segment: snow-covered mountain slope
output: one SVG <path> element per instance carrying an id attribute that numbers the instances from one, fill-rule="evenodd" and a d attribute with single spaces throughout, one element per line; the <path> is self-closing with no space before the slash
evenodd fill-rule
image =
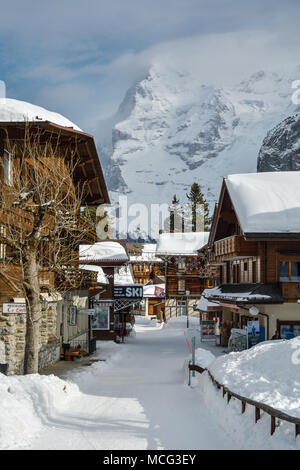
<path id="1" fill-rule="evenodd" d="M 174 193 L 180 198 L 180 202 L 186 202 L 186 193 L 194 181 L 198 182 L 211 206 L 217 199 L 223 176 L 235 173 L 256 172 L 258 152 L 268 131 L 285 118 L 298 110 L 291 100 L 292 93 L 291 82 L 297 78 L 297 69 L 284 77 L 276 73 L 262 71 L 257 73 L 235 86 L 222 88 L 201 83 L 201 76 L 194 76 L 157 65 L 151 67 L 147 76 L 128 91 L 117 114 L 104 124 L 98 139 L 100 148 L 106 155 L 107 168 L 106 173 L 112 200 L 117 201 L 120 193 L 126 193 L 130 203 L 170 203 Z"/>
<path id="2" fill-rule="evenodd" d="M 296 114 L 289 117 L 279 124 L 267 134 L 259 153 L 257 169 L 258 172 L 275 171 L 300 171 L 300 114 Z"/>

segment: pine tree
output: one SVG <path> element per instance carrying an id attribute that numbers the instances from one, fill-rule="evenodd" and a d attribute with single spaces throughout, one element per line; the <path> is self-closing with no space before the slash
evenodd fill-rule
<path id="1" fill-rule="evenodd" d="M 189 194 L 186 195 L 190 202 L 191 222 L 192 231 L 209 231 L 210 229 L 211 219 L 209 215 L 209 206 L 204 196 L 198 183 L 193 183 L 190 190 Z"/>

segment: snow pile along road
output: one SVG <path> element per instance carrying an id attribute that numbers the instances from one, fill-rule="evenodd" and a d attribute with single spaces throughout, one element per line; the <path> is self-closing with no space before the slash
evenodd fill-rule
<path id="1" fill-rule="evenodd" d="M 22 448 L 29 444 L 34 436 L 42 429 L 43 419 L 49 419 L 53 412 L 58 412 L 63 409 L 70 399 L 80 395 L 77 385 L 62 380 L 53 376 L 41 376 L 36 374 L 25 376 L 6 376 L 0 373 L 0 408 L 1 412 L 0 427 L 0 449 L 17 448 Z"/>
<path id="2" fill-rule="evenodd" d="M 231 391 L 256 401 L 262 402 L 272 407 L 287 413 L 293 416 L 300 418 L 300 338 L 296 338 L 288 341 L 273 341 L 262 343 L 248 350 L 219 357 L 210 365 L 209 369 L 217 381 L 228 387 Z"/>

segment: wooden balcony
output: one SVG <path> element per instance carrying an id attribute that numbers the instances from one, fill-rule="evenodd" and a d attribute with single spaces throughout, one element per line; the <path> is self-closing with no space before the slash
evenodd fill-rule
<path id="1" fill-rule="evenodd" d="M 97 286 L 97 281 L 98 273 L 94 271 L 90 271 L 74 268 L 76 267 L 66 267 L 63 273 L 55 273 L 55 287 L 59 290 L 60 285 L 69 290 L 79 290 L 93 288 Z"/>
<path id="2" fill-rule="evenodd" d="M 66 217 L 66 223 L 75 233 L 78 232 L 78 236 L 75 237 L 78 238 L 78 243 L 93 244 L 97 242 L 98 240 L 96 232 L 96 224 L 89 219 L 81 215 Z"/>
<path id="3" fill-rule="evenodd" d="M 214 245 L 216 260 L 217 261 L 238 257 L 255 256 L 257 253 L 257 243 L 250 241 L 245 241 L 243 237 L 239 235 L 236 235 L 229 237 L 216 241 Z"/>

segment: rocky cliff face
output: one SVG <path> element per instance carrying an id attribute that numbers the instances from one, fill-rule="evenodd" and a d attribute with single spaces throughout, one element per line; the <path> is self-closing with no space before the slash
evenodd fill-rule
<path id="1" fill-rule="evenodd" d="M 268 133 L 259 152 L 257 168 L 257 172 L 280 171 L 300 171 L 300 114 L 296 114 L 284 120 Z"/>

